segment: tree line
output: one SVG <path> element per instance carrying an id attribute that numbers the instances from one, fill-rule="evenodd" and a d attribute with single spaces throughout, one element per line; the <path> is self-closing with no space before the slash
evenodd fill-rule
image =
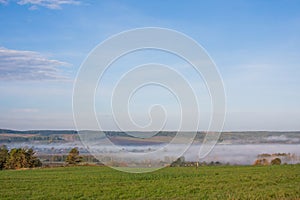
<path id="1" fill-rule="evenodd" d="M 38 167 L 42 166 L 42 162 L 35 156 L 35 152 L 32 148 L 26 149 L 28 148 L 14 148 L 9 151 L 7 147 L 5 146 L 1 146 L 0 149 L 0 170 L 5 169 L 12 169 L 31 168 Z"/>
<path id="2" fill-rule="evenodd" d="M 10 150 L 4 145 L 0 147 L 0 170 L 7 169 L 15 169 L 30 168 L 41 167 L 42 163 L 39 158 L 35 157 L 36 152 L 31 148 L 14 148 Z M 79 155 L 79 151 L 78 148 L 72 148 L 69 153 L 66 157 L 65 161 L 67 165 L 75 165 L 79 164 L 83 160 L 82 156 Z"/>

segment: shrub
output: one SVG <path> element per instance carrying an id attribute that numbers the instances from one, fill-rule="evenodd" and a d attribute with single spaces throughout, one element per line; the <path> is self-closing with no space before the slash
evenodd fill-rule
<path id="1" fill-rule="evenodd" d="M 271 161 L 271 165 L 280 165 L 281 163 L 281 159 L 280 158 L 276 158 Z"/>
<path id="2" fill-rule="evenodd" d="M 269 161 L 268 160 L 264 158 L 265 159 L 257 159 L 254 164 L 255 165 L 269 165 Z"/>

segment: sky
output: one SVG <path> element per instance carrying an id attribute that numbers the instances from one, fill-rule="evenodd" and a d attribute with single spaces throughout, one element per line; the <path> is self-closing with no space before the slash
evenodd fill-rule
<path id="1" fill-rule="evenodd" d="M 0 128 L 24 130 L 33 129 L 75 129 L 72 110 L 72 96 L 74 81 L 82 63 L 96 46 L 111 36 L 130 29 L 148 27 L 159 27 L 176 30 L 185 34 L 192 38 L 206 50 L 216 65 L 223 80 L 226 94 L 226 117 L 224 125 L 224 131 L 255 130 L 278 130 L 283 131 L 300 130 L 300 12 L 300 1 L 224 1 L 131 1 L 53 0 L 0 0 L 0 119 Z M 166 53 L 157 51 L 142 51 L 121 59 L 110 67 L 97 90 L 95 107 L 97 111 L 98 118 L 107 130 L 116 130 L 109 107 L 110 101 L 105 94 L 111 92 L 114 84 L 118 81 L 124 72 L 132 67 L 143 63 L 156 62 L 170 65 L 184 75 L 193 86 L 197 96 L 203 123 L 198 129 L 202 130 L 207 128 L 211 106 L 208 92 L 203 81 L 193 71 L 188 65 L 178 58 Z M 158 104 L 163 105 L 169 114 L 166 130 L 174 130 L 178 125 L 178 106 L 175 99 L 170 92 L 153 86 L 149 86 L 136 93 L 129 107 L 134 115 L 135 120 L 143 126 L 149 122 L 147 111 L 150 105 Z"/>

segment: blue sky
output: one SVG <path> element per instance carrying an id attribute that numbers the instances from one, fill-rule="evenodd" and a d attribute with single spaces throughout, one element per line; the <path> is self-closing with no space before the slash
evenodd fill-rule
<path id="1" fill-rule="evenodd" d="M 107 1 L 55 0 L 0 0 L 0 91 L 1 95 L 0 106 L 0 127 L 16 129 L 74 129 L 72 114 L 72 96 L 73 82 L 81 64 L 91 50 L 98 44 L 110 36 L 129 29 L 145 27 L 162 27 L 177 30 L 193 38 L 206 49 L 218 67 L 226 88 L 227 100 L 227 114 L 224 130 L 300 130 L 300 36 L 300 1 L 233 1 L 229 3 L 225 1 Z M 98 109 L 107 129 L 114 129 L 109 112 L 105 110 L 106 100 L 99 96 Z M 207 97 L 199 95 L 204 112 L 208 112 L 209 105 L 204 102 L 209 102 Z M 136 106 L 145 106 L 150 99 L 141 95 L 136 97 L 141 103 Z M 122 71 L 116 67 L 107 75 L 116 79 Z M 166 93 L 161 99 L 161 103 L 167 105 L 174 105 Z M 167 56 L 170 65 L 177 65 L 184 64 Z M 165 57 L 153 54 L 157 61 L 164 61 Z M 142 60 L 147 58 L 146 54 L 140 54 L 135 56 Z M 108 86 L 114 79 L 107 78 L 106 82 Z M 169 126 L 169 130 L 175 126 L 175 120 Z M 189 79 L 195 83 L 195 78 L 192 74 Z M 205 89 L 200 89 L 198 93 L 205 92 Z M 158 103 L 157 98 L 153 98 L 154 103 Z M 162 95 L 161 91 L 155 90 L 158 94 Z M 124 61 L 121 65 L 130 62 Z"/>

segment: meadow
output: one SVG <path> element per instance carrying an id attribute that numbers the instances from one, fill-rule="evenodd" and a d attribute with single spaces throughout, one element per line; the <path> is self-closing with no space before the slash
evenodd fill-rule
<path id="1" fill-rule="evenodd" d="M 155 172 L 142 174 L 131 174 L 117 171 L 107 167 L 91 166 L 64 167 L 23 170 L 6 170 L 0 171 L 0 199 L 300 199 L 300 165 L 281 165 L 279 166 L 202 166 L 197 169 L 194 167 L 170 167 L 164 168 Z"/>

